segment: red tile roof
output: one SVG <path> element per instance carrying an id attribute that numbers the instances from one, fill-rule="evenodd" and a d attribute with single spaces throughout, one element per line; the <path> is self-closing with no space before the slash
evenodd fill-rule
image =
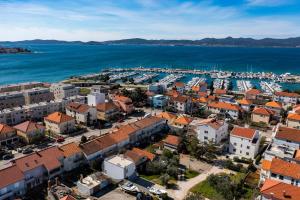
<path id="1" fill-rule="evenodd" d="M 184 125 L 188 125 L 194 120 L 192 118 L 185 116 L 181 116 L 177 118 L 174 122 L 174 123 Z"/>
<path id="2" fill-rule="evenodd" d="M 238 103 L 242 105 L 251 105 L 253 102 L 251 100 L 243 99 L 242 100 L 238 100 Z"/>
<path id="3" fill-rule="evenodd" d="M 231 135 L 232 135 L 245 138 L 250 139 L 252 139 L 254 136 L 256 131 L 255 129 L 240 127 L 234 127 L 232 131 L 231 130 Z"/>
<path id="4" fill-rule="evenodd" d="M 289 114 L 288 114 L 287 118 L 290 120 L 300 121 L 300 114 L 295 113 L 291 113 Z"/>
<path id="5" fill-rule="evenodd" d="M 278 96 L 292 97 L 296 97 L 299 98 L 300 96 L 300 95 L 296 93 L 284 92 L 275 92 L 275 95 Z"/>
<path id="6" fill-rule="evenodd" d="M 261 93 L 261 91 L 257 89 L 251 89 L 245 92 L 247 93 L 245 94 L 250 95 L 257 95 Z"/>
<path id="7" fill-rule="evenodd" d="M 265 105 L 265 106 L 273 108 L 282 108 L 282 104 L 280 102 L 272 101 L 271 102 L 267 102 Z"/>
<path id="8" fill-rule="evenodd" d="M 296 186 L 290 185 L 292 184 L 287 184 L 276 180 L 266 179 L 266 180 L 260 190 L 261 194 L 266 198 L 270 199 L 283 200 L 299 200 L 300 194 L 300 188 Z"/>
<path id="9" fill-rule="evenodd" d="M 225 89 L 215 89 L 214 93 L 219 95 L 223 95 L 227 93 L 227 90 Z"/>
<path id="10" fill-rule="evenodd" d="M 273 173 L 278 174 L 284 176 L 291 177 L 295 179 L 300 179 L 300 164 L 288 162 L 277 158 L 273 158 L 271 164 L 270 171 Z"/>
<path id="11" fill-rule="evenodd" d="M 1 124 L 0 122 L 0 134 L 5 134 L 10 133 L 15 131 L 15 129 L 5 124 Z"/>
<path id="12" fill-rule="evenodd" d="M 242 109 L 237 105 L 229 103 L 223 102 L 212 102 L 208 104 L 208 107 L 217 108 L 219 109 L 230 110 L 238 111 Z"/>
<path id="13" fill-rule="evenodd" d="M 179 145 L 181 141 L 180 137 L 173 135 L 167 135 L 166 139 L 163 140 L 165 144 L 166 143 L 174 146 L 178 146 Z"/>
<path id="14" fill-rule="evenodd" d="M 266 108 L 260 107 L 255 108 L 252 112 L 254 114 L 263 115 L 265 115 L 269 116 L 274 114 L 274 111 L 271 110 Z"/>
<path id="15" fill-rule="evenodd" d="M 69 195 L 68 195 L 66 196 L 65 196 L 59 200 L 76 200 L 73 196 Z"/>
<path id="16" fill-rule="evenodd" d="M 106 103 L 97 104 L 96 109 L 97 107 L 97 111 L 105 112 L 111 110 L 116 110 L 119 108 L 112 102 L 104 102 Z"/>
<path id="17" fill-rule="evenodd" d="M 300 130 L 292 128 L 280 126 L 281 127 L 278 127 L 275 137 L 276 139 L 287 140 L 294 142 L 298 142 L 299 144 L 300 140 Z"/>
<path id="18" fill-rule="evenodd" d="M 132 103 L 132 101 L 129 97 L 118 95 L 117 94 L 114 98 L 114 100 L 126 103 Z"/>
<path id="19" fill-rule="evenodd" d="M 178 102 L 185 103 L 188 101 L 189 97 L 184 95 L 179 95 L 175 97 L 170 98 L 172 99 L 171 100 Z"/>
<path id="20" fill-rule="evenodd" d="M 184 87 L 186 85 L 182 82 L 175 82 L 174 86 L 179 87 Z"/>
<path id="21" fill-rule="evenodd" d="M 153 154 L 145 150 L 144 150 L 137 148 L 133 148 L 132 151 L 138 154 L 145 156 L 151 161 L 153 161 L 155 157 L 155 154 Z"/>
<path id="22" fill-rule="evenodd" d="M 163 112 L 158 115 L 156 116 L 162 118 L 169 120 L 172 120 L 176 118 L 176 115 L 168 112 Z"/>
<path id="23" fill-rule="evenodd" d="M 79 113 L 83 113 L 87 112 L 90 108 L 90 106 L 86 104 L 83 104 L 75 102 L 73 102 L 69 103 L 66 107 L 68 109 L 75 112 Z"/>
<path id="24" fill-rule="evenodd" d="M 34 122 L 29 121 L 25 121 L 27 122 L 24 122 L 13 127 L 16 129 L 24 133 L 27 133 L 32 131 L 41 129 L 45 129 L 45 127 L 44 126 Z"/>
<path id="25" fill-rule="evenodd" d="M 64 157 L 69 157 L 82 152 L 78 145 L 79 144 L 77 144 L 73 142 L 66 144 L 59 147 L 62 152 L 63 152 Z"/>
<path id="26" fill-rule="evenodd" d="M 1 189 L 7 186 L 15 183 L 20 181 L 25 178 L 23 173 L 21 171 L 16 165 L 13 165 L 6 168 L 0 170 L 0 189 Z"/>
<path id="27" fill-rule="evenodd" d="M 213 118 L 209 118 L 211 119 L 207 119 L 200 121 L 199 125 L 206 125 L 212 127 L 214 129 L 218 129 L 224 125 L 224 121 L 220 120 L 217 120 Z"/>
<path id="28" fill-rule="evenodd" d="M 74 120 L 74 118 L 63 113 L 59 112 L 55 112 L 51 114 L 46 117 L 45 116 L 45 120 L 55 123 L 59 124 L 62 123 Z"/>

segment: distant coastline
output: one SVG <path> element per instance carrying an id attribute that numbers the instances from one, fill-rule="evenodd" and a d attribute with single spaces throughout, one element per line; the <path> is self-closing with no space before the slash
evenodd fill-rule
<path id="1" fill-rule="evenodd" d="M 72 41 L 50 40 L 42 40 L 40 39 L 32 40 L 14 41 L 16 42 L 8 41 L 4 41 L 0 42 L 0 44 L 12 44 L 16 45 L 37 44 L 75 44 L 98 45 L 146 45 L 169 46 L 192 46 L 215 47 L 247 47 L 284 48 L 300 48 L 300 37 L 288 38 L 281 39 L 269 38 L 260 39 L 246 38 L 236 38 L 229 37 L 225 38 L 207 38 L 196 40 L 167 40 L 163 39 L 155 40 L 151 40 L 139 38 L 123 39 L 119 40 L 103 41 L 90 41 L 86 42 L 78 41 Z"/>
<path id="2" fill-rule="evenodd" d="M 24 48 L 16 47 L 1 47 L 0 45 L 0 54 L 10 54 L 25 53 L 31 53 L 32 51 L 28 49 Z"/>

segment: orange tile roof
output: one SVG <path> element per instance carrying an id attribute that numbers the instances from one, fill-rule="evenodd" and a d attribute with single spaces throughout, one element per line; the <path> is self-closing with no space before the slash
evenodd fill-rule
<path id="1" fill-rule="evenodd" d="M 171 91 L 167 91 L 166 95 L 172 97 L 176 97 L 180 95 L 180 93 L 176 90 L 169 90 Z"/>
<path id="2" fill-rule="evenodd" d="M 111 110 L 115 110 L 119 108 L 112 102 L 106 102 L 104 103 L 97 104 L 96 109 L 97 107 L 97 111 L 105 112 L 106 111 Z"/>
<path id="3" fill-rule="evenodd" d="M 268 171 L 270 170 L 271 166 L 271 161 L 267 160 L 263 160 L 262 163 L 262 169 Z"/>
<path id="4" fill-rule="evenodd" d="M 204 97 L 200 97 L 198 101 L 201 103 L 207 103 L 208 101 L 208 99 Z"/>
<path id="5" fill-rule="evenodd" d="M 181 116 L 177 118 L 174 122 L 174 123 L 183 125 L 187 125 L 191 123 L 193 120 L 193 119 L 186 116 Z"/>
<path id="6" fill-rule="evenodd" d="M 254 114 L 262 115 L 266 115 L 269 116 L 274 114 L 275 113 L 271 110 L 266 108 L 260 107 L 255 108 L 252 112 Z"/>
<path id="7" fill-rule="evenodd" d="M 172 120 L 176 118 L 176 115 L 168 112 L 162 112 L 158 115 L 156 116 L 162 118 L 169 120 Z"/>
<path id="8" fill-rule="evenodd" d="M 272 101 L 270 102 L 268 102 L 264 105 L 266 106 L 274 108 L 282 108 L 282 104 L 280 102 Z"/>
<path id="9" fill-rule="evenodd" d="M 180 137 L 173 135 L 167 135 L 166 139 L 163 140 L 165 144 L 166 143 L 172 145 L 177 146 L 179 145 L 181 141 Z"/>
<path id="10" fill-rule="evenodd" d="M 116 95 L 114 98 L 114 100 L 116 100 L 122 102 L 130 103 L 133 101 L 128 97 L 120 95 Z"/>
<path id="11" fill-rule="evenodd" d="M 86 104 L 83 104 L 75 102 L 71 102 L 65 107 L 68 109 L 72 111 L 80 113 L 84 113 L 88 111 L 90 108 L 90 106 Z"/>
<path id="12" fill-rule="evenodd" d="M 300 149 L 296 150 L 296 151 L 294 155 L 294 159 L 300 161 Z"/>
<path id="13" fill-rule="evenodd" d="M 153 161 L 155 157 L 155 154 L 153 154 L 148 151 L 137 148 L 134 147 L 132 150 L 134 152 L 138 154 L 146 156 L 149 160 Z"/>
<path id="14" fill-rule="evenodd" d="M 251 89 L 245 92 L 247 93 L 245 94 L 250 95 L 257 95 L 261 93 L 261 91 L 257 89 Z"/>
<path id="15" fill-rule="evenodd" d="M 229 103 L 223 102 L 212 102 L 208 104 L 208 107 L 217 108 L 227 110 L 233 110 L 238 111 L 242 109 L 237 105 Z"/>
<path id="16" fill-rule="evenodd" d="M 16 165 L 13 165 L 6 168 L 0 170 L 0 187 L 1 189 L 9 185 L 13 184 L 22 180 L 26 178 L 25 177 L 23 173 L 21 171 Z"/>
<path id="17" fill-rule="evenodd" d="M 220 95 L 226 94 L 227 92 L 227 90 L 225 89 L 215 89 L 214 93 Z"/>
<path id="18" fill-rule="evenodd" d="M 288 114 L 287 118 L 290 120 L 293 120 L 300 121 L 300 114 L 295 113 L 292 113 Z"/>
<path id="19" fill-rule="evenodd" d="M 284 92 L 275 92 L 275 95 L 278 96 L 292 97 L 296 97 L 299 98 L 300 96 L 300 95 L 296 93 Z"/>
<path id="20" fill-rule="evenodd" d="M 268 199 L 285 200 L 299 200 L 300 194 L 300 188 L 296 186 L 289 184 L 284 183 L 276 180 L 266 179 L 263 185 L 260 190 L 261 194 L 266 198 Z"/>
<path id="21" fill-rule="evenodd" d="M 131 150 L 127 150 L 124 154 L 124 156 L 130 159 L 136 164 L 137 164 L 144 158 L 146 157 L 143 155 L 141 155 Z"/>
<path id="22" fill-rule="evenodd" d="M 278 174 L 284 176 L 291 177 L 295 179 L 300 179 L 300 164 L 288 162 L 277 158 L 273 158 L 271 164 L 270 171 L 273 173 Z"/>
<path id="23" fill-rule="evenodd" d="M 224 125 L 224 121 L 220 120 L 217 120 L 213 118 L 209 118 L 211 119 L 207 119 L 200 121 L 199 125 L 207 125 L 213 128 L 214 129 L 218 129 Z"/>
<path id="24" fill-rule="evenodd" d="M 294 142 L 298 142 L 299 144 L 300 140 L 300 130 L 292 128 L 280 126 L 281 127 L 278 127 L 275 137 L 276 139 L 287 140 Z"/>
<path id="25" fill-rule="evenodd" d="M 207 97 L 208 96 L 207 92 L 198 92 L 198 96 L 201 97 Z"/>
<path id="26" fill-rule="evenodd" d="M 5 134 L 10 133 L 15 131 L 15 129 L 5 124 L 1 124 L 0 122 L 0 134 Z"/>
<path id="27" fill-rule="evenodd" d="M 186 85 L 182 82 L 175 82 L 174 86 L 179 87 L 184 87 Z"/>
<path id="28" fill-rule="evenodd" d="M 24 122 L 13 127 L 16 129 L 24 133 L 27 133 L 32 131 L 41 129 L 45 129 L 45 127 L 44 126 L 34 122 L 30 121 L 25 121 L 27 122 Z"/>
<path id="29" fill-rule="evenodd" d="M 293 109 L 294 112 L 300 114 L 300 104 L 298 104 L 294 106 Z"/>
<path id="30" fill-rule="evenodd" d="M 68 195 L 66 196 L 65 196 L 59 200 L 76 200 L 73 196 L 69 195 Z"/>
<path id="31" fill-rule="evenodd" d="M 63 113 L 59 112 L 55 112 L 51 114 L 46 117 L 45 116 L 45 120 L 59 124 L 62 123 L 74 120 L 74 118 Z"/>
<path id="32" fill-rule="evenodd" d="M 184 95 L 179 95 L 175 97 L 170 98 L 172 99 L 172 100 L 177 102 L 186 103 L 188 101 L 189 97 Z"/>
<path id="33" fill-rule="evenodd" d="M 251 139 L 254 137 L 256 131 L 255 129 L 240 127 L 234 127 L 232 131 L 231 130 L 231 135 L 234 135 L 240 137 Z"/>
<path id="34" fill-rule="evenodd" d="M 242 105 L 251 105 L 253 102 L 251 100 L 243 99 L 242 100 L 238 100 L 237 102 Z"/>
<path id="35" fill-rule="evenodd" d="M 62 152 L 63 152 L 64 157 L 66 157 L 66 158 L 82 152 L 78 145 L 76 143 L 72 142 L 67 144 L 66 144 L 59 147 Z"/>
<path id="36" fill-rule="evenodd" d="M 197 92 L 200 90 L 200 86 L 192 86 L 191 90 L 192 88 L 192 91 Z"/>

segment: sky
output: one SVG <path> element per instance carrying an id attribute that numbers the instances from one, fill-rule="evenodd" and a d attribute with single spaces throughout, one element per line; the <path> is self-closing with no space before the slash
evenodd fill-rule
<path id="1" fill-rule="evenodd" d="M 242 37 L 263 38 L 267 37 L 280 38 L 295 37 L 300 36 L 300 0 L 192 0 L 188 1 L 178 0 L 0 0 L 0 41 L 13 41 L 35 39 L 52 39 L 72 41 L 76 40 L 85 41 L 100 41 L 133 38 L 158 39 L 190 39 L 194 40 L 208 37 L 223 38 L 228 36 L 235 37 Z"/>

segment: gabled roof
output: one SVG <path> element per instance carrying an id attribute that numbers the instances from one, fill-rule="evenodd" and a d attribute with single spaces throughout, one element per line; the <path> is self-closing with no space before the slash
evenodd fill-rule
<path id="1" fill-rule="evenodd" d="M 250 100 L 244 99 L 240 99 L 242 100 L 238 100 L 237 102 L 242 105 L 251 105 L 253 102 Z"/>
<path id="2" fill-rule="evenodd" d="M 65 196 L 59 200 L 76 200 L 73 196 L 69 195 L 68 195 L 66 196 Z"/>
<path id="3" fill-rule="evenodd" d="M 172 120 L 176 118 L 176 115 L 168 112 L 162 112 L 158 115 L 156 116 L 162 118 L 169 120 Z"/>
<path id="4" fill-rule="evenodd" d="M 208 101 L 208 99 L 204 97 L 201 97 L 197 100 L 201 103 L 207 103 Z"/>
<path id="5" fill-rule="evenodd" d="M 66 144 L 59 147 L 60 149 L 63 153 L 64 157 L 67 157 L 65 158 L 72 156 L 81 152 L 82 152 L 78 145 L 76 143 L 72 142 L 67 144 Z"/>
<path id="6" fill-rule="evenodd" d="M 25 179 L 24 175 L 21 171 L 16 165 L 13 165 L 6 168 L 0 170 L 0 189 L 1 189 L 9 185 L 13 184 L 22 180 L 23 179 Z"/>
<path id="7" fill-rule="evenodd" d="M 28 121 L 24 122 L 13 127 L 16 129 L 24 133 L 27 133 L 32 131 L 41 129 L 45 129 L 45 127 L 37 123 L 31 121 Z"/>
<path id="8" fill-rule="evenodd" d="M 177 102 L 186 103 L 188 101 L 189 97 L 184 95 L 179 95 L 175 97 L 172 97 L 172 100 Z"/>
<path id="9" fill-rule="evenodd" d="M 124 157 L 130 158 L 135 164 L 137 164 L 146 157 L 143 155 L 138 154 L 135 152 L 131 150 L 127 150 L 124 154 Z"/>
<path id="10" fill-rule="evenodd" d="M 273 158 L 271 164 L 270 171 L 273 173 L 278 174 L 284 176 L 291 177 L 295 179 L 300 179 L 300 164 L 294 163 L 293 163 L 276 158 Z"/>
<path id="11" fill-rule="evenodd" d="M 155 157 L 156 156 L 148 151 L 142 149 L 136 148 L 135 147 L 131 150 L 134 152 L 141 155 L 145 156 L 151 161 L 153 161 Z"/>
<path id="12" fill-rule="evenodd" d="M 222 95 L 227 93 L 227 90 L 225 89 L 215 89 L 214 92 L 215 94 Z"/>
<path id="13" fill-rule="evenodd" d="M 214 129 L 216 130 L 223 126 L 224 125 L 224 121 L 222 120 L 217 120 L 213 118 L 209 118 L 211 119 L 207 119 L 200 121 L 199 125 L 205 125 L 209 126 Z"/>
<path id="14" fill-rule="evenodd" d="M 262 160 L 262 169 L 268 171 L 270 170 L 271 166 L 271 161 L 267 160 Z"/>
<path id="15" fill-rule="evenodd" d="M 294 97 L 299 98 L 300 96 L 300 95 L 296 93 L 284 92 L 275 92 L 275 95 L 278 96 L 290 97 Z"/>
<path id="16" fill-rule="evenodd" d="M 300 130 L 292 128 L 287 127 L 279 126 L 276 133 L 275 137 L 276 139 L 287 140 L 294 142 L 295 142 L 299 143 L 300 141 Z"/>
<path id="17" fill-rule="evenodd" d="M 180 137 L 173 135 L 167 135 L 167 137 L 163 140 L 165 144 L 166 143 L 174 146 L 178 146 L 179 145 L 181 141 Z"/>
<path id="18" fill-rule="evenodd" d="M 131 103 L 132 102 L 131 98 L 124 96 L 120 95 L 116 95 L 114 98 L 114 100 L 115 100 L 127 103 Z"/>
<path id="19" fill-rule="evenodd" d="M 250 95 L 257 95 L 261 93 L 261 91 L 257 89 L 251 89 L 245 92 L 247 93 L 245 94 Z"/>
<path id="20" fill-rule="evenodd" d="M 275 113 L 271 110 L 266 108 L 260 107 L 255 108 L 252 112 L 254 114 L 262 115 L 266 115 L 269 116 L 274 114 Z"/>
<path id="21" fill-rule="evenodd" d="M 295 113 L 291 113 L 289 114 L 288 114 L 287 118 L 290 120 L 300 121 L 300 114 Z"/>
<path id="22" fill-rule="evenodd" d="M 62 123 L 74 120 L 74 118 L 70 116 L 60 112 L 55 112 L 51 114 L 46 117 L 45 116 L 45 120 L 59 124 Z"/>
<path id="23" fill-rule="evenodd" d="M 65 107 L 68 109 L 78 113 L 83 113 L 87 112 L 90 108 L 90 106 L 86 104 L 83 104 L 75 102 L 71 102 Z"/>
<path id="24" fill-rule="evenodd" d="M 234 127 L 230 134 L 231 135 L 232 135 L 245 138 L 250 139 L 252 139 L 254 136 L 256 131 L 255 129 L 240 127 Z"/>
<path id="25" fill-rule="evenodd" d="M 186 116 L 181 116 L 177 118 L 174 122 L 175 123 L 183 125 L 187 125 L 191 123 L 193 120 L 193 119 Z"/>
<path id="26" fill-rule="evenodd" d="M 179 87 L 184 87 L 186 85 L 182 82 L 175 82 L 174 86 Z"/>
<path id="27" fill-rule="evenodd" d="M 97 107 L 97 111 L 101 111 L 104 112 L 110 110 L 118 109 L 118 107 L 112 102 L 107 102 L 103 103 L 97 104 L 96 109 Z"/>
<path id="28" fill-rule="evenodd" d="M 272 101 L 271 102 L 267 102 L 265 105 L 265 106 L 275 108 L 282 108 L 282 104 L 280 102 Z"/>
<path id="29" fill-rule="evenodd" d="M 269 199 L 284 200 L 299 200 L 300 194 L 300 188 L 296 186 L 290 185 L 292 184 L 287 184 L 276 180 L 266 179 L 263 185 L 260 190 L 261 194 L 265 197 Z"/>
<path id="30" fill-rule="evenodd" d="M 15 130 L 15 129 L 5 124 L 1 124 L 0 122 L 0 134 L 4 134 L 14 132 Z"/>
<path id="31" fill-rule="evenodd" d="M 221 109 L 228 110 L 240 111 L 242 109 L 237 105 L 233 104 L 224 102 L 212 102 L 208 104 L 208 107 L 217 108 Z"/>

